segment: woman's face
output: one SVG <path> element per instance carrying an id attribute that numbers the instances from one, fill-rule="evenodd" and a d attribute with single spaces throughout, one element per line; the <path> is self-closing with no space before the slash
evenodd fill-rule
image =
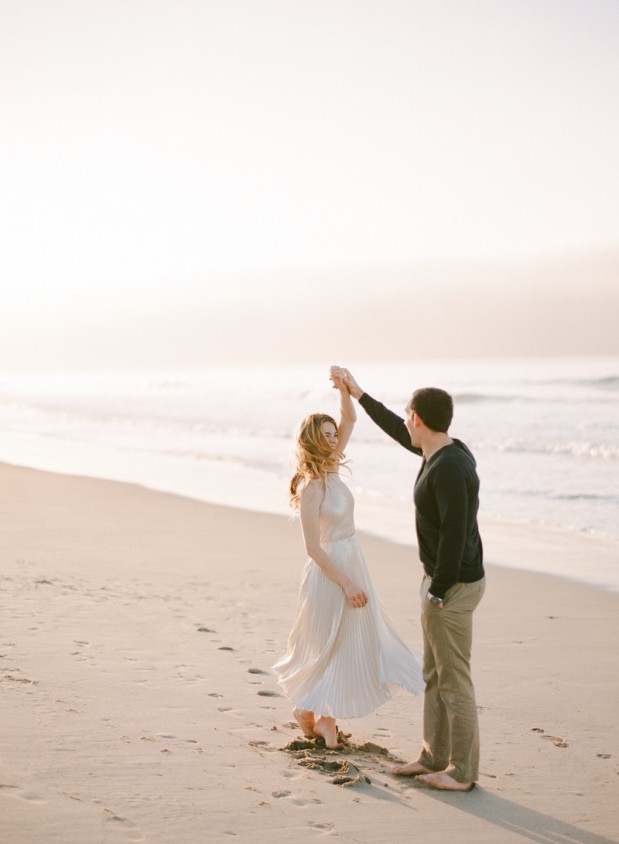
<path id="1" fill-rule="evenodd" d="M 333 450 L 337 449 L 339 440 L 337 431 L 336 427 L 333 423 L 329 421 L 324 421 L 321 426 L 321 430 L 325 437 L 329 445 Z"/>

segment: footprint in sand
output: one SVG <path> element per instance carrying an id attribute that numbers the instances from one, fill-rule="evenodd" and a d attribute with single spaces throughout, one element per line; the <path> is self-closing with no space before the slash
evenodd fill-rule
<path id="1" fill-rule="evenodd" d="M 76 657 L 80 661 L 91 661 L 95 658 L 90 654 L 84 651 L 92 646 L 89 642 L 81 640 L 74 640 L 74 644 L 78 646 L 78 650 L 70 652 L 70 655 Z"/>
<path id="2" fill-rule="evenodd" d="M 309 826 L 314 829 L 325 831 L 325 830 L 330 831 L 334 830 L 335 826 L 334 822 L 309 822 Z"/>
<path id="3" fill-rule="evenodd" d="M 391 738 L 391 731 L 387 728 L 382 727 L 378 727 L 375 732 L 372 736 L 380 739 L 386 739 Z"/>
<path id="4" fill-rule="evenodd" d="M 556 747 L 565 748 L 569 747 L 569 745 L 563 738 L 555 736 L 549 735 L 543 735 L 542 738 L 551 741 Z"/>
<path id="5" fill-rule="evenodd" d="M 26 801 L 25 802 L 42 804 L 47 802 L 44 798 L 32 792 L 25 790 L 19 786 L 0 783 L 0 789 L 9 796 Z"/>
<path id="6" fill-rule="evenodd" d="M 314 806 L 323 802 L 317 798 L 311 798 L 307 799 L 294 797 L 291 791 L 284 790 L 280 791 L 275 791 L 271 793 L 274 798 L 291 798 L 289 802 L 293 805 L 303 808 L 309 806 Z"/>
<path id="7" fill-rule="evenodd" d="M 555 736 L 554 735 L 546 734 L 544 728 L 532 728 L 532 732 L 537 732 L 541 734 L 541 738 L 552 742 L 556 746 L 561 748 L 565 748 L 569 747 L 569 745 L 564 738 Z"/>
<path id="8" fill-rule="evenodd" d="M 108 809 L 103 809 L 104 819 L 104 823 L 107 825 L 121 828 L 128 841 L 137 842 L 145 841 L 146 839 L 139 829 L 136 824 L 123 817 L 117 815 Z"/>

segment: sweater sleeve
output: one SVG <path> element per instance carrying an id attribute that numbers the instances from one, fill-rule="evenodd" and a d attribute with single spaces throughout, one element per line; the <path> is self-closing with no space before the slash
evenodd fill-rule
<path id="1" fill-rule="evenodd" d="M 422 451 L 412 446 L 410 435 L 405 425 L 404 420 L 392 411 L 387 408 L 380 402 L 374 399 L 369 394 L 365 393 L 359 398 L 359 403 L 374 422 L 386 433 L 406 449 L 418 455 L 422 455 Z"/>
<path id="2" fill-rule="evenodd" d="M 438 506 L 440 522 L 437 552 L 430 593 L 443 599 L 448 589 L 459 581 L 461 568 L 466 546 L 468 500 L 465 474 L 457 463 L 449 461 L 435 467 L 433 481 L 435 496 Z"/>

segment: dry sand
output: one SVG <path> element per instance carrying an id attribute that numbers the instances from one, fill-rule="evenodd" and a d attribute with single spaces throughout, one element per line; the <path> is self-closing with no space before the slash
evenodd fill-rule
<path id="1" fill-rule="evenodd" d="M 466 844 L 510 844 L 514 842 L 601 844 L 619 841 L 619 679 L 618 594 L 564 580 L 492 565 L 501 553 L 500 529 L 493 527 L 487 593 L 476 615 L 474 663 L 482 736 L 482 771 L 478 788 L 469 794 L 443 794 L 388 774 L 392 761 L 415 758 L 420 740 L 422 700 L 401 693 L 371 717 L 339 724 L 351 737 L 343 753 L 328 753 L 315 746 L 285 749 L 300 734 L 268 668 L 282 652 L 294 617 L 299 577 L 304 560 L 298 524 L 284 518 L 219 507 L 126 484 L 65 476 L 0 465 L 0 693 L 1 697 L 0 832 L 1 844 L 115 844 L 119 842 L 311 842 L 329 838 L 347 842 L 456 841 Z M 380 595 L 411 646 L 420 647 L 417 589 L 421 572 L 413 548 L 362 535 L 361 540 Z M 513 555 L 520 534 L 524 547 L 548 554 L 561 553 L 561 543 L 546 543 L 528 528 L 512 529 L 504 553 Z M 587 551 L 616 558 L 617 543 L 579 543 L 581 567 L 588 566 Z"/>

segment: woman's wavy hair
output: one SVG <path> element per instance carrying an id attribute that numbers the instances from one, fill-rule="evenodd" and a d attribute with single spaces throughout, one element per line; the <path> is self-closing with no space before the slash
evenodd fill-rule
<path id="1" fill-rule="evenodd" d="M 301 422 L 296 435 L 295 459 L 296 463 L 295 472 L 290 482 L 289 499 L 292 509 L 298 509 L 302 487 L 306 485 L 311 481 L 319 478 L 326 479 L 326 475 L 330 472 L 336 471 L 344 456 L 342 452 L 331 448 L 322 430 L 322 425 L 326 422 L 333 423 L 337 432 L 338 428 L 336 421 L 328 414 L 311 414 Z"/>

